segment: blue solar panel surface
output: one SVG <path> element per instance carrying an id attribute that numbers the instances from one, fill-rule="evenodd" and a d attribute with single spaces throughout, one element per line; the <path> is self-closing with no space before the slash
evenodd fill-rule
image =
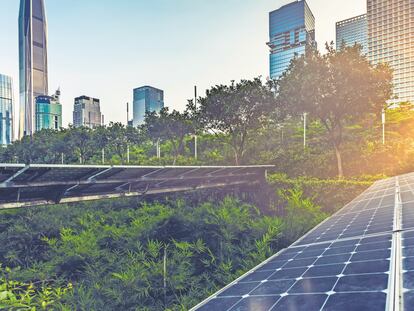
<path id="1" fill-rule="evenodd" d="M 318 226 L 288 248 L 280 252 L 197 306 L 193 310 L 237 311 L 248 310 L 262 311 L 275 310 L 309 311 L 316 310 L 414 310 L 414 173 L 377 182 L 338 212 Z"/>

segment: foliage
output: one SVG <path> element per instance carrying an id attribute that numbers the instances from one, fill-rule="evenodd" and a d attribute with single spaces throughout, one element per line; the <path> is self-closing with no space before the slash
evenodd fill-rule
<path id="1" fill-rule="evenodd" d="M 70 282 L 68 285 L 59 287 L 53 287 L 52 281 L 48 282 L 44 281 L 33 283 L 25 283 L 9 279 L 7 275 L 12 271 L 8 268 L 4 269 L 0 264 L 0 310 L 28 310 L 32 311 L 41 310 L 70 310 L 62 304 L 61 301 L 63 297 L 71 293 L 72 289 L 72 285 Z"/>
<path id="2" fill-rule="evenodd" d="M 183 113 L 174 110 L 170 113 L 168 108 L 163 108 L 159 113 L 155 112 L 147 112 L 143 129 L 155 142 L 166 141 L 170 143 L 172 148 L 174 160 L 173 164 L 175 164 L 179 155 L 183 153 L 184 149 L 185 137 L 191 133 L 193 128 L 191 120 L 187 111 Z"/>
<path id="3" fill-rule="evenodd" d="M 382 109 L 386 106 L 386 102 L 392 95 L 392 71 L 386 66 L 381 64 L 373 67 L 365 57 L 361 55 L 361 47 L 357 45 L 350 47 L 344 47 L 338 51 L 327 45 L 327 54 L 322 55 L 317 51 L 309 51 L 304 55 L 293 60 L 290 66 L 278 83 L 278 94 L 277 101 L 289 114 L 294 115 L 309 113 L 311 117 L 318 119 L 325 128 L 336 154 L 337 160 L 339 177 L 343 177 L 342 161 L 340 149 L 343 139 L 344 126 L 351 121 L 354 122 L 369 113 L 380 114 Z"/>
<path id="4" fill-rule="evenodd" d="M 190 100 L 184 112 L 165 110 L 147 115 L 147 122 L 140 128 L 114 123 L 92 129 L 71 127 L 58 130 L 43 130 L 14 143 L 6 148 L 0 148 L 0 162 L 4 163 L 91 164 L 172 165 L 231 165 L 235 163 L 250 164 L 274 164 L 278 172 L 286 173 L 292 178 L 303 176 L 331 179 L 338 175 L 338 165 L 347 179 L 362 175 L 395 175 L 414 171 L 414 162 L 410 160 L 414 155 L 414 115 L 412 105 L 407 103 L 386 110 L 385 144 L 382 144 L 381 108 L 389 94 L 389 70 L 382 66 L 371 67 L 356 46 L 334 51 L 330 46 L 327 54 L 323 56 L 315 52 L 294 60 L 289 69 L 280 81 L 261 82 L 259 78 L 213 87 L 195 103 Z M 309 113 L 306 131 L 307 145 L 303 146 L 304 127 L 301 115 L 305 111 Z M 198 138 L 198 158 L 194 158 L 195 143 L 194 132 Z M 158 158 L 156 145 L 158 141 L 161 153 Z"/>
<path id="5" fill-rule="evenodd" d="M 314 227 L 327 217 L 327 215 L 321 211 L 320 207 L 314 204 L 311 199 L 303 197 L 303 191 L 295 188 L 284 191 L 280 189 L 279 193 L 280 197 L 286 200 L 287 203 L 286 208 L 286 215 L 284 219 L 283 235 L 286 245 L 289 245 L 291 241 L 295 241 L 302 236 L 308 231 Z"/>
<path id="6" fill-rule="evenodd" d="M 182 201 L 167 204 L 153 203 L 142 203 L 135 207 L 135 200 L 129 199 L 80 204 L 76 206 L 67 205 L 38 208 L 17 212 L 0 214 L 2 226 L 0 241 L 4 247 L 0 252 L 0 261 L 13 268 L 10 277 L 20 282 L 29 283 L 38 280 L 56 280 L 56 284 L 74 283 L 74 290 L 64 295 L 62 302 L 67 309 L 92 310 L 134 310 L 138 309 L 161 310 L 168 308 L 175 310 L 187 309 L 211 293 L 229 282 L 278 250 L 278 238 L 283 222 L 277 217 L 263 216 L 255 207 L 227 197 L 220 203 L 207 202 L 196 206 L 191 206 Z M 164 273 L 164 250 L 167 255 L 166 259 L 167 269 Z M 166 287 L 164 287 L 164 275 L 166 275 Z"/>
<path id="7" fill-rule="evenodd" d="M 252 80 L 242 80 L 237 83 L 232 82 L 232 85 L 217 85 L 208 90 L 205 97 L 200 98 L 197 113 L 198 119 L 205 131 L 210 131 L 219 136 L 226 134 L 228 138 L 225 142 L 232 148 L 234 155 L 234 161 L 236 165 L 242 163 L 246 147 L 251 137 L 253 132 L 258 130 L 272 110 L 274 97 L 271 91 L 272 84 L 263 84 L 260 78 L 256 78 Z"/>
<path id="8" fill-rule="evenodd" d="M 279 189 L 280 200 L 278 202 L 279 209 L 282 209 L 281 213 L 285 213 L 286 199 L 285 194 L 293 189 L 302 192 L 305 198 L 310 198 L 314 204 L 322 207 L 322 212 L 329 214 L 332 214 L 363 192 L 367 187 L 371 186 L 373 182 L 386 177 L 382 175 L 378 176 L 363 176 L 353 179 L 345 179 L 341 180 L 333 179 L 320 179 L 308 177 L 301 177 L 294 179 L 289 178 L 286 174 L 271 174 L 267 177 L 269 182 L 274 188 Z"/>

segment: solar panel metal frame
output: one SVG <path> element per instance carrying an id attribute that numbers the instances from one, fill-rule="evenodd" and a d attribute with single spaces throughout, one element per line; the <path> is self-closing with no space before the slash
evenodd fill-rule
<path id="1" fill-rule="evenodd" d="M 110 198 L 158 194 L 233 186 L 256 184 L 265 180 L 267 170 L 275 167 L 271 165 L 229 166 L 138 166 L 80 165 L 16 164 L 0 164 L 0 209 L 26 207 L 30 206 L 74 202 Z"/>
<path id="2" fill-rule="evenodd" d="M 348 241 L 353 239 L 369 237 L 378 237 L 388 235 L 392 237 L 391 248 L 391 255 L 389 268 L 388 289 L 386 301 L 385 310 L 404 310 L 404 294 L 408 289 L 403 288 L 404 276 L 403 264 L 405 259 L 402 255 L 402 231 L 411 232 L 414 238 L 414 228 L 405 229 L 402 227 L 403 221 L 403 202 L 401 198 L 400 187 L 399 181 L 405 178 L 410 177 L 412 181 L 411 184 L 414 185 L 414 173 L 398 177 L 382 180 L 375 183 L 356 198 L 347 204 L 333 215 L 325 220 L 294 243 L 289 247 L 280 251 L 253 269 L 249 271 L 231 283 L 208 298 L 191 309 L 191 311 L 200 309 L 208 303 L 233 286 L 241 281 L 248 276 L 260 270 L 265 265 L 282 256 L 286 251 L 291 249 L 327 243 L 331 241 L 324 241 L 306 244 L 300 244 L 305 238 L 318 230 L 333 217 L 340 215 L 347 207 L 357 202 L 368 200 L 367 204 L 374 198 L 376 194 L 383 192 L 383 197 L 385 197 L 391 189 L 394 189 L 394 202 L 393 206 L 386 205 L 384 208 L 392 208 L 393 215 L 392 220 L 392 230 L 385 232 L 378 232 L 370 235 L 356 236 L 338 240 L 339 241 Z M 233 305 L 226 309 L 215 308 L 217 311 L 234 309 L 243 300 L 240 300 Z M 410 299 L 414 299 L 414 286 L 409 289 Z M 271 310 L 277 306 L 278 302 L 273 305 Z M 414 188 L 410 188 L 414 196 Z M 414 200 L 411 205 L 414 209 Z M 395 186 L 389 188 L 389 184 Z M 377 209 L 383 208 L 378 205 Z M 325 302 L 325 305 L 328 301 L 329 297 Z M 380 200 L 379 205 L 381 204 L 382 200 Z"/>

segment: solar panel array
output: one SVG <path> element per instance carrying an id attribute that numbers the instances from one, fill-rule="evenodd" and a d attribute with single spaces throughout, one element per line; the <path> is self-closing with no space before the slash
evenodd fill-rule
<path id="1" fill-rule="evenodd" d="M 333 310 L 337 311 L 346 310 L 414 310 L 414 173 L 402 176 L 379 181 L 331 217 L 326 220 L 288 248 L 283 250 L 192 309 L 193 310 L 235 311 L 250 310 L 259 311 L 276 310 L 291 311 Z"/>
<path id="2" fill-rule="evenodd" d="M 274 166 L 239 166 L 229 167 L 210 166 L 206 167 L 196 166 L 172 167 L 156 166 L 96 166 L 44 165 L 0 164 L 0 208 L 16 207 L 63 202 L 70 202 L 88 198 L 97 199 L 105 197 L 128 196 L 147 194 L 153 194 L 233 185 L 252 184 L 265 180 L 265 170 Z"/>

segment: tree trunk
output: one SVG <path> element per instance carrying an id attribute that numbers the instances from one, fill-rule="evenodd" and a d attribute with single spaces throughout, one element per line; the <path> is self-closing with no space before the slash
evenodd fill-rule
<path id="1" fill-rule="evenodd" d="M 239 166 L 239 155 L 237 151 L 237 150 L 234 151 L 234 155 L 235 165 L 238 166 Z"/>
<path id="2" fill-rule="evenodd" d="M 343 173 L 342 159 L 340 151 L 338 146 L 336 145 L 338 144 L 334 144 L 334 146 L 337 162 L 338 173 L 338 177 L 339 179 L 343 179 L 344 176 Z"/>

